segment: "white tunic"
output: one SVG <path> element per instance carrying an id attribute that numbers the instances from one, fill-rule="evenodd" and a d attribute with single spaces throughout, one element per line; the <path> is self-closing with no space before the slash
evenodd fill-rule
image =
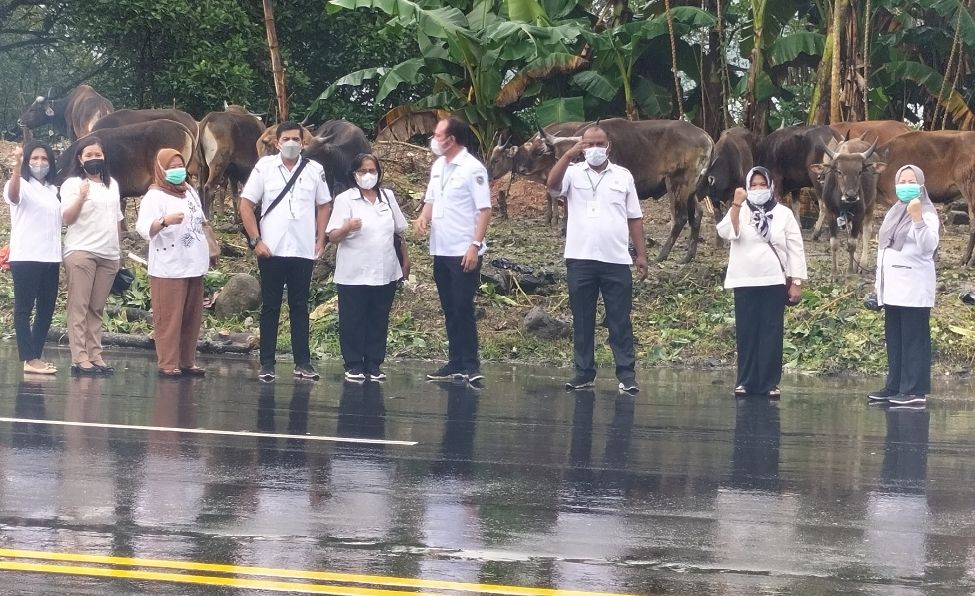
<path id="1" fill-rule="evenodd" d="M 88 195 L 74 223 L 67 225 L 64 241 L 64 256 L 76 251 L 89 252 L 100 258 L 112 260 L 120 260 L 119 228 L 118 223 L 124 217 L 121 209 L 119 187 L 115 179 L 110 179 L 109 186 L 90 180 Z M 69 207 L 79 200 L 82 177 L 72 177 L 65 180 L 60 189 L 62 214 Z"/>
<path id="2" fill-rule="evenodd" d="M 585 161 L 568 166 L 562 182 L 561 195 L 566 197 L 567 205 L 566 239 L 564 254 L 565 259 L 583 259 L 618 264 L 633 264 L 629 251 L 629 231 L 628 220 L 643 218 L 633 178 L 629 170 L 610 162 L 602 172 L 595 171 Z"/>
<path id="3" fill-rule="evenodd" d="M 148 270 L 150 276 L 161 278 L 189 278 L 203 276 L 209 268 L 209 250 L 203 230 L 203 225 L 206 220 L 197 192 L 190 187 L 185 198 L 176 197 L 157 189 L 150 189 L 143 198 L 140 204 L 136 230 L 145 239 L 149 241 Z M 159 230 L 157 234 L 150 238 L 150 226 L 166 214 L 184 213 L 184 218 L 181 224 L 172 224 Z"/>
<path id="4" fill-rule="evenodd" d="M 911 226 L 902 250 L 898 251 L 891 248 L 879 249 L 878 254 L 875 287 L 879 304 L 910 307 L 933 307 L 935 302 L 936 278 L 934 254 L 939 244 L 939 219 L 934 213 L 923 213 L 923 222 Z"/>
<path id="5" fill-rule="evenodd" d="M 393 246 L 393 235 L 406 229 L 407 223 L 391 191 L 382 189 L 383 199 L 371 203 L 363 197 L 356 186 L 340 194 L 335 198 L 327 232 L 339 229 L 349 218 L 359 218 L 362 222 L 360 230 L 349 233 L 338 243 L 335 272 L 333 278 L 336 284 L 377 286 L 385 285 L 402 278 L 402 271 Z"/>
<path id="6" fill-rule="evenodd" d="M 491 207 L 490 190 L 487 172 L 482 163 L 463 148 L 449 163 L 444 156 L 439 157 L 433 164 L 424 202 L 433 204 L 430 234 L 430 254 L 436 256 L 463 256 L 472 244 L 480 211 Z M 487 249 L 486 238 L 478 253 L 483 255 Z"/>
<path id="7" fill-rule="evenodd" d="M 739 233 L 735 234 L 731 219 L 731 209 L 717 225 L 717 231 L 720 237 L 730 241 L 730 254 L 724 288 L 752 287 L 784 284 L 786 275 L 793 278 L 807 279 L 807 270 L 801 231 L 791 209 L 781 204 L 776 204 L 772 211 L 769 223 L 772 245 L 776 248 L 774 253 L 751 222 L 752 213 L 748 205 L 742 205 L 739 211 Z M 785 273 L 781 270 L 784 265 Z"/>
<path id="8" fill-rule="evenodd" d="M 293 257 L 314 259 L 315 248 L 317 207 L 331 202 L 331 195 L 325 179 L 323 167 L 315 161 L 309 161 L 290 191 L 272 211 L 264 216 L 260 223 L 260 235 L 274 257 Z M 278 154 L 261 158 L 256 164 L 241 193 L 242 198 L 253 204 L 261 203 L 262 213 L 266 213 L 267 209 L 284 188 L 298 165 L 289 171 Z"/>
<path id="9" fill-rule="evenodd" d="M 12 203 L 8 197 L 9 181 L 4 186 L 3 195 L 10 208 L 11 229 L 9 261 L 39 262 L 56 263 L 61 261 L 61 240 L 62 224 L 61 209 L 56 186 L 42 183 L 31 176 L 30 180 L 21 178 L 19 203 Z"/>

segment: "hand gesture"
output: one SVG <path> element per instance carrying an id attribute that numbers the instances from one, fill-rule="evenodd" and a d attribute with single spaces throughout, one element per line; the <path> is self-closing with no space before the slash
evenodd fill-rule
<path id="1" fill-rule="evenodd" d="M 362 225 L 362 220 L 359 218 L 347 218 L 345 221 L 345 227 L 349 233 L 357 231 L 361 229 Z"/>
<path id="2" fill-rule="evenodd" d="M 908 203 L 907 207 L 907 211 L 910 216 L 914 222 L 918 222 L 922 221 L 922 205 L 920 199 L 915 198 Z"/>
<path id="3" fill-rule="evenodd" d="M 740 187 L 735 189 L 733 199 L 733 203 L 739 206 L 747 199 L 747 192 L 744 188 Z"/>
<path id="4" fill-rule="evenodd" d="M 580 140 L 567 151 L 567 154 L 572 158 L 581 155 L 588 146 L 588 142 Z"/>
<path id="5" fill-rule="evenodd" d="M 166 214 L 163 219 L 167 225 L 177 225 L 181 224 L 184 220 L 185 215 L 182 212 Z"/>
<path id="6" fill-rule="evenodd" d="M 12 156 L 13 163 L 16 165 L 22 164 L 23 152 L 23 147 L 17 146 L 14 150 Z"/>
<path id="7" fill-rule="evenodd" d="M 79 189 L 79 198 L 83 201 L 87 199 L 89 194 L 90 186 L 88 179 L 84 179 L 81 183 Z"/>

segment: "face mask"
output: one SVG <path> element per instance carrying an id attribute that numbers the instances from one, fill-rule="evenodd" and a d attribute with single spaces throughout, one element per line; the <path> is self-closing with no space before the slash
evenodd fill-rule
<path id="1" fill-rule="evenodd" d="M 757 206 L 763 205 L 769 201 L 771 197 L 771 189 L 755 189 L 747 191 L 747 200 Z"/>
<path id="2" fill-rule="evenodd" d="M 31 164 L 29 167 L 32 177 L 40 181 L 44 180 L 48 174 L 50 170 L 50 166 L 48 164 L 36 165 Z"/>
<path id="3" fill-rule="evenodd" d="M 181 167 L 165 170 L 165 177 L 166 181 L 174 185 L 181 185 L 186 179 L 187 175 L 186 168 Z"/>
<path id="4" fill-rule="evenodd" d="M 280 153 L 285 159 L 292 160 L 297 159 L 300 154 L 301 146 L 298 141 L 290 140 L 280 144 Z"/>
<path id="5" fill-rule="evenodd" d="M 430 144 L 430 148 L 432 153 L 437 156 L 441 156 L 445 153 L 445 149 L 442 144 L 435 138 L 431 138 Z"/>
<path id="6" fill-rule="evenodd" d="M 894 189 L 899 200 L 906 203 L 916 198 L 919 198 L 921 194 L 921 185 L 914 183 L 905 183 L 901 184 L 896 184 Z"/>
<path id="7" fill-rule="evenodd" d="M 82 166 L 85 172 L 92 175 L 99 174 L 103 171 L 104 165 L 104 159 L 98 158 L 94 158 L 83 162 Z"/>
<path id="8" fill-rule="evenodd" d="M 597 167 L 603 164 L 608 159 L 608 149 L 604 147 L 589 147 L 584 150 L 585 161 L 591 166 Z"/>
<path id="9" fill-rule="evenodd" d="M 378 174 L 374 173 L 368 173 L 361 175 L 356 174 L 356 180 L 359 187 L 367 190 L 371 189 L 375 186 L 378 181 Z"/>

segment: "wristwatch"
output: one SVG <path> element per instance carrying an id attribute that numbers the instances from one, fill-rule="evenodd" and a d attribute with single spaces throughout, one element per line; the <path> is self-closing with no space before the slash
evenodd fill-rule
<path id="1" fill-rule="evenodd" d="M 802 284 L 802 280 L 798 278 L 793 278 L 792 283 L 793 285 L 797 286 L 801 286 Z"/>
<path id="2" fill-rule="evenodd" d="M 254 250 L 259 242 L 261 242 L 262 239 L 260 235 L 259 235 L 248 241 L 251 250 Z"/>
<path id="3" fill-rule="evenodd" d="M 161 228 L 165 228 L 169 225 L 166 221 L 164 216 L 159 219 L 160 226 Z"/>
<path id="4" fill-rule="evenodd" d="M 482 241 L 479 241 L 475 240 L 471 242 L 471 244 L 479 249 L 481 248 L 483 244 Z"/>

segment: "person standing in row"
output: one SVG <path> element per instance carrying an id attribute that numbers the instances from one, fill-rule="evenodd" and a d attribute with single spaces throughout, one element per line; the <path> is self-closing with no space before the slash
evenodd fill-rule
<path id="1" fill-rule="evenodd" d="M 61 257 L 61 207 L 53 181 L 55 176 L 55 157 L 50 145 L 35 141 L 15 150 L 14 173 L 4 187 L 4 198 L 10 208 L 11 227 L 9 259 L 14 288 L 14 326 L 20 359 L 25 373 L 44 374 L 56 374 L 57 367 L 41 359 L 43 347 L 52 320 L 57 298 Z"/>
<path id="2" fill-rule="evenodd" d="M 717 226 L 717 235 L 730 242 L 730 255 L 724 287 L 734 290 L 736 339 L 738 366 L 734 396 L 763 395 L 776 399 L 781 395 L 779 384 L 781 380 L 784 334 L 784 313 L 786 301 L 798 303 L 802 280 L 808 278 L 801 230 L 791 209 L 776 202 L 769 173 L 764 167 L 754 167 L 746 175 L 746 188 L 736 189 L 731 208 Z"/>
<path id="3" fill-rule="evenodd" d="M 566 389 L 575 390 L 594 386 L 596 375 L 594 344 L 597 299 L 602 293 L 609 330 L 609 344 L 613 352 L 619 389 L 630 394 L 640 391 L 635 376 L 635 352 L 631 318 L 633 283 L 630 267 L 634 263 L 627 246 L 632 241 L 636 254 L 635 265 L 641 281 L 647 278 L 648 269 L 642 213 L 633 178 L 629 170 L 608 160 L 610 145 L 606 132 L 600 126 L 591 126 L 585 130 L 580 141 L 562 156 L 549 173 L 547 183 L 550 194 L 566 198 L 567 218 L 565 250 L 568 288 L 573 319 L 573 335 L 575 376 L 566 383 Z M 585 155 L 585 161 L 569 165 L 579 155 Z"/>
<path id="4" fill-rule="evenodd" d="M 473 138 L 469 125 L 456 116 L 438 122 L 431 143 L 431 150 L 438 157 L 433 164 L 422 211 L 415 223 L 416 232 L 425 235 L 430 228 L 430 253 L 434 259 L 434 277 L 444 315 L 448 340 L 448 363 L 426 376 L 430 380 L 465 379 L 473 384 L 482 380 L 474 304 L 474 296 L 479 285 L 482 258 L 487 249 L 485 237 L 491 218 L 491 201 L 486 167 L 467 150 Z"/>
<path id="5" fill-rule="evenodd" d="M 895 190 L 899 201 L 888 210 L 880 229 L 875 283 L 878 303 L 885 311 L 885 339 L 888 361 L 888 373 L 884 389 L 869 394 L 869 400 L 877 402 L 888 402 L 896 406 L 923 406 L 930 391 L 932 350 L 930 332 L 930 313 L 935 301 L 936 285 L 935 254 L 939 245 L 939 218 L 926 189 L 924 173 L 918 166 L 907 165 L 897 170 Z"/>
<path id="6" fill-rule="evenodd" d="M 285 287 L 287 287 L 291 337 L 295 377 L 316 380 L 320 377 L 310 363 L 308 304 L 311 278 L 315 261 L 323 252 L 332 200 L 323 168 L 319 163 L 301 157 L 302 143 L 302 126 L 290 121 L 277 125 L 276 138 L 279 154 L 262 157 L 256 164 L 241 193 L 240 217 L 256 256 L 261 278 L 262 304 L 260 319 L 260 380 L 271 381 L 275 379 L 275 356 L 281 304 Z M 255 205 L 259 205 L 260 219 L 255 214 Z"/>
<path id="7" fill-rule="evenodd" d="M 365 380 L 384 381 L 385 375 L 381 369 L 386 353 L 389 317 L 398 281 L 409 275 L 409 262 L 400 236 L 408 225 L 392 192 L 381 187 L 383 170 L 379 160 L 372 154 L 360 154 L 353 159 L 350 175 L 356 185 L 336 196 L 327 229 L 329 242 L 338 245 L 334 278 L 338 293 L 339 325 L 340 344 L 344 362 L 346 380 L 356 382 Z M 394 243 L 399 243 L 405 261 L 401 266 Z"/>
<path id="8" fill-rule="evenodd" d="M 195 365 L 197 344 L 202 323 L 204 290 L 203 277 L 209 266 L 209 251 L 203 229 L 205 218 L 200 200 L 196 192 L 186 181 L 185 159 L 176 149 L 161 149 L 156 156 L 154 182 L 141 201 L 135 230 L 150 243 L 148 261 L 155 347 L 159 374 L 166 377 L 205 376 L 205 370 Z"/>
<path id="9" fill-rule="evenodd" d="M 118 183 L 111 177 L 101 140 L 91 135 L 78 142 L 77 157 L 68 167 L 68 177 L 60 188 L 62 218 L 66 228 L 63 259 L 67 283 L 67 330 L 72 359 L 72 372 L 76 374 L 111 374 L 115 370 L 105 363 L 102 354 L 102 314 L 120 264 L 120 223 L 123 219 Z"/>

